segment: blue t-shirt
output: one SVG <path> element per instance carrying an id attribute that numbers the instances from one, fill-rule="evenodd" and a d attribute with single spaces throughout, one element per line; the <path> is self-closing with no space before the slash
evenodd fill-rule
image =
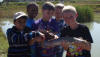
<path id="1" fill-rule="evenodd" d="M 59 33 L 60 31 L 64 26 L 65 25 L 64 20 L 56 21 L 56 19 L 51 19 L 48 21 L 43 21 L 43 19 L 40 19 L 35 22 L 35 23 L 37 26 L 38 31 L 39 29 L 44 30 L 50 30 L 51 32 L 55 32 Z"/>
<path id="2" fill-rule="evenodd" d="M 52 30 L 51 26 L 50 21 L 43 21 L 43 19 L 38 19 L 35 23 L 37 27 L 37 30 L 50 30 L 51 31 Z"/>
<path id="3" fill-rule="evenodd" d="M 32 31 L 36 30 L 35 20 L 33 19 L 28 18 L 26 22 L 26 26 L 29 27 Z M 34 51 L 36 46 L 35 45 L 31 45 L 33 46 L 29 46 L 31 47 L 32 57 L 34 57 L 35 51 Z"/>
<path id="4" fill-rule="evenodd" d="M 31 30 L 35 30 L 36 29 L 35 20 L 33 19 L 28 18 L 26 22 L 26 26 L 30 28 Z"/>
<path id="5" fill-rule="evenodd" d="M 64 26 L 65 25 L 64 20 L 56 21 L 56 19 L 52 19 L 54 18 L 50 19 L 49 21 L 44 21 L 43 19 L 39 19 L 35 22 L 37 26 L 37 30 L 47 30 L 52 32 L 57 33 L 58 36 L 60 36 L 60 31 Z M 38 48 L 42 50 L 38 50 L 40 51 L 40 55 L 42 55 L 39 57 L 43 57 L 41 56 L 46 57 L 44 56 L 48 57 L 52 57 L 50 56 L 55 57 L 56 55 L 56 54 L 58 51 L 57 52 L 55 48 L 48 49 L 44 48 Z M 52 54 L 51 55 L 51 53 L 52 53 Z"/>
<path id="6" fill-rule="evenodd" d="M 58 21 L 55 19 L 51 19 L 50 23 L 51 23 L 52 28 L 53 26 L 54 33 L 55 31 L 57 35 L 60 36 L 60 32 L 66 24 L 65 23 L 63 19 L 62 19 Z"/>
<path id="7" fill-rule="evenodd" d="M 37 26 L 37 30 L 46 30 L 54 32 L 55 28 L 56 27 L 53 27 L 51 23 L 51 19 L 48 21 L 44 21 L 43 19 L 39 19 L 35 22 Z M 45 48 L 39 47 L 41 48 L 38 48 L 39 51 L 38 52 L 39 56 L 37 57 L 55 57 L 56 55 L 56 53 L 55 48 L 49 48 L 51 49 Z"/>

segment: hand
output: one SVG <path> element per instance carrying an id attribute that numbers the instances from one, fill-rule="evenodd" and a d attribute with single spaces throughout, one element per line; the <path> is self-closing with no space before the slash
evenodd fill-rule
<path id="1" fill-rule="evenodd" d="M 70 44 L 66 43 L 66 41 L 62 41 L 61 46 L 66 50 L 68 50 L 69 45 Z"/>
<path id="2" fill-rule="evenodd" d="M 81 47 L 82 49 L 90 51 L 91 49 L 91 44 L 89 43 L 77 42 L 73 43 L 78 47 Z"/>
<path id="3" fill-rule="evenodd" d="M 43 42 L 45 39 L 45 35 L 42 33 L 40 33 L 40 36 L 36 37 L 35 36 L 35 41 L 38 42 Z"/>
<path id="4" fill-rule="evenodd" d="M 88 44 L 84 44 L 83 49 L 90 51 L 91 49 L 91 43 L 86 43 Z"/>
<path id="5" fill-rule="evenodd" d="M 76 47 L 81 47 L 83 50 L 84 43 L 82 42 L 74 42 L 74 45 L 78 46 Z"/>
<path id="6" fill-rule="evenodd" d="M 44 34 L 40 33 L 40 36 L 33 38 L 29 41 L 29 45 L 35 44 L 33 43 L 35 42 L 42 42 L 46 39 L 45 38 Z"/>
<path id="7" fill-rule="evenodd" d="M 28 44 L 30 45 L 30 46 L 34 44 L 35 40 L 35 38 L 32 38 L 32 40 L 30 40 Z"/>

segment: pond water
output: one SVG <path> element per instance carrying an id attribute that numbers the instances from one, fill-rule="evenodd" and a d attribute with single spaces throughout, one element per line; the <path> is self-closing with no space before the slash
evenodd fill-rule
<path id="1" fill-rule="evenodd" d="M 91 34 L 93 38 L 94 43 L 92 45 L 92 50 L 91 51 L 92 57 L 100 57 L 100 43 L 99 45 L 100 41 L 100 38 L 99 40 L 100 36 L 100 23 L 95 22 L 92 22 L 88 23 L 83 23 L 89 27 Z M 4 33 L 5 34 L 6 34 L 6 30 L 14 25 L 9 21 L 3 21 L 1 24 L 3 25 L 0 25 L 2 29 L 2 30 Z"/>

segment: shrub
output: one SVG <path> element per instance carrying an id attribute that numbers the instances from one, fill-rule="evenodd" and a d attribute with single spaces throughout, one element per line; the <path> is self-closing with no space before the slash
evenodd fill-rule
<path id="1" fill-rule="evenodd" d="M 77 21 L 80 22 L 88 22 L 93 21 L 93 12 L 92 8 L 91 8 L 88 6 L 76 6 L 77 11 L 79 16 L 78 15 Z"/>

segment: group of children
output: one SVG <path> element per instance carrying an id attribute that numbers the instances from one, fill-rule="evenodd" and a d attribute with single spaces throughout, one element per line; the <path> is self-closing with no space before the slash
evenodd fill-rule
<path id="1" fill-rule="evenodd" d="M 35 19 L 38 14 L 38 7 L 39 7 L 36 3 L 32 3 L 28 5 L 27 6 L 27 14 L 26 14 L 23 12 L 18 12 L 14 14 L 14 25 L 13 27 L 8 29 L 7 32 L 7 36 L 9 45 L 8 52 L 8 57 L 62 57 L 63 55 L 64 50 L 66 50 L 67 51 L 66 56 L 67 57 L 91 57 L 90 51 L 91 49 L 91 43 L 93 43 L 93 41 L 88 28 L 84 25 L 78 23 L 76 20 L 78 16 L 78 14 L 75 7 L 73 6 L 64 6 L 64 5 L 60 3 L 55 5 L 54 4 L 50 2 L 47 2 L 42 5 L 42 11 L 41 9 L 42 16 L 41 18 L 35 21 Z M 40 33 L 40 34 L 39 36 L 36 36 L 37 33 L 38 35 L 40 31 L 41 32 L 45 31 L 49 31 L 53 33 L 59 37 L 63 37 L 67 36 L 78 37 L 76 38 L 82 37 L 83 39 L 89 41 L 87 42 L 91 42 L 89 44 L 87 43 L 88 44 L 80 43 L 76 42 L 75 45 L 76 45 L 82 49 L 81 54 L 75 55 L 74 53 L 70 52 L 70 49 L 68 44 L 64 42 L 61 43 L 63 44 L 55 47 L 44 48 L 40 46 L 42 45 L 38 43 L 43 43 L 41 42 L 46 41 L 46 37 L 44 37 L 44 34 Z M 26 36 L 28 33 L 30 37 L 28 37 Z"/>

